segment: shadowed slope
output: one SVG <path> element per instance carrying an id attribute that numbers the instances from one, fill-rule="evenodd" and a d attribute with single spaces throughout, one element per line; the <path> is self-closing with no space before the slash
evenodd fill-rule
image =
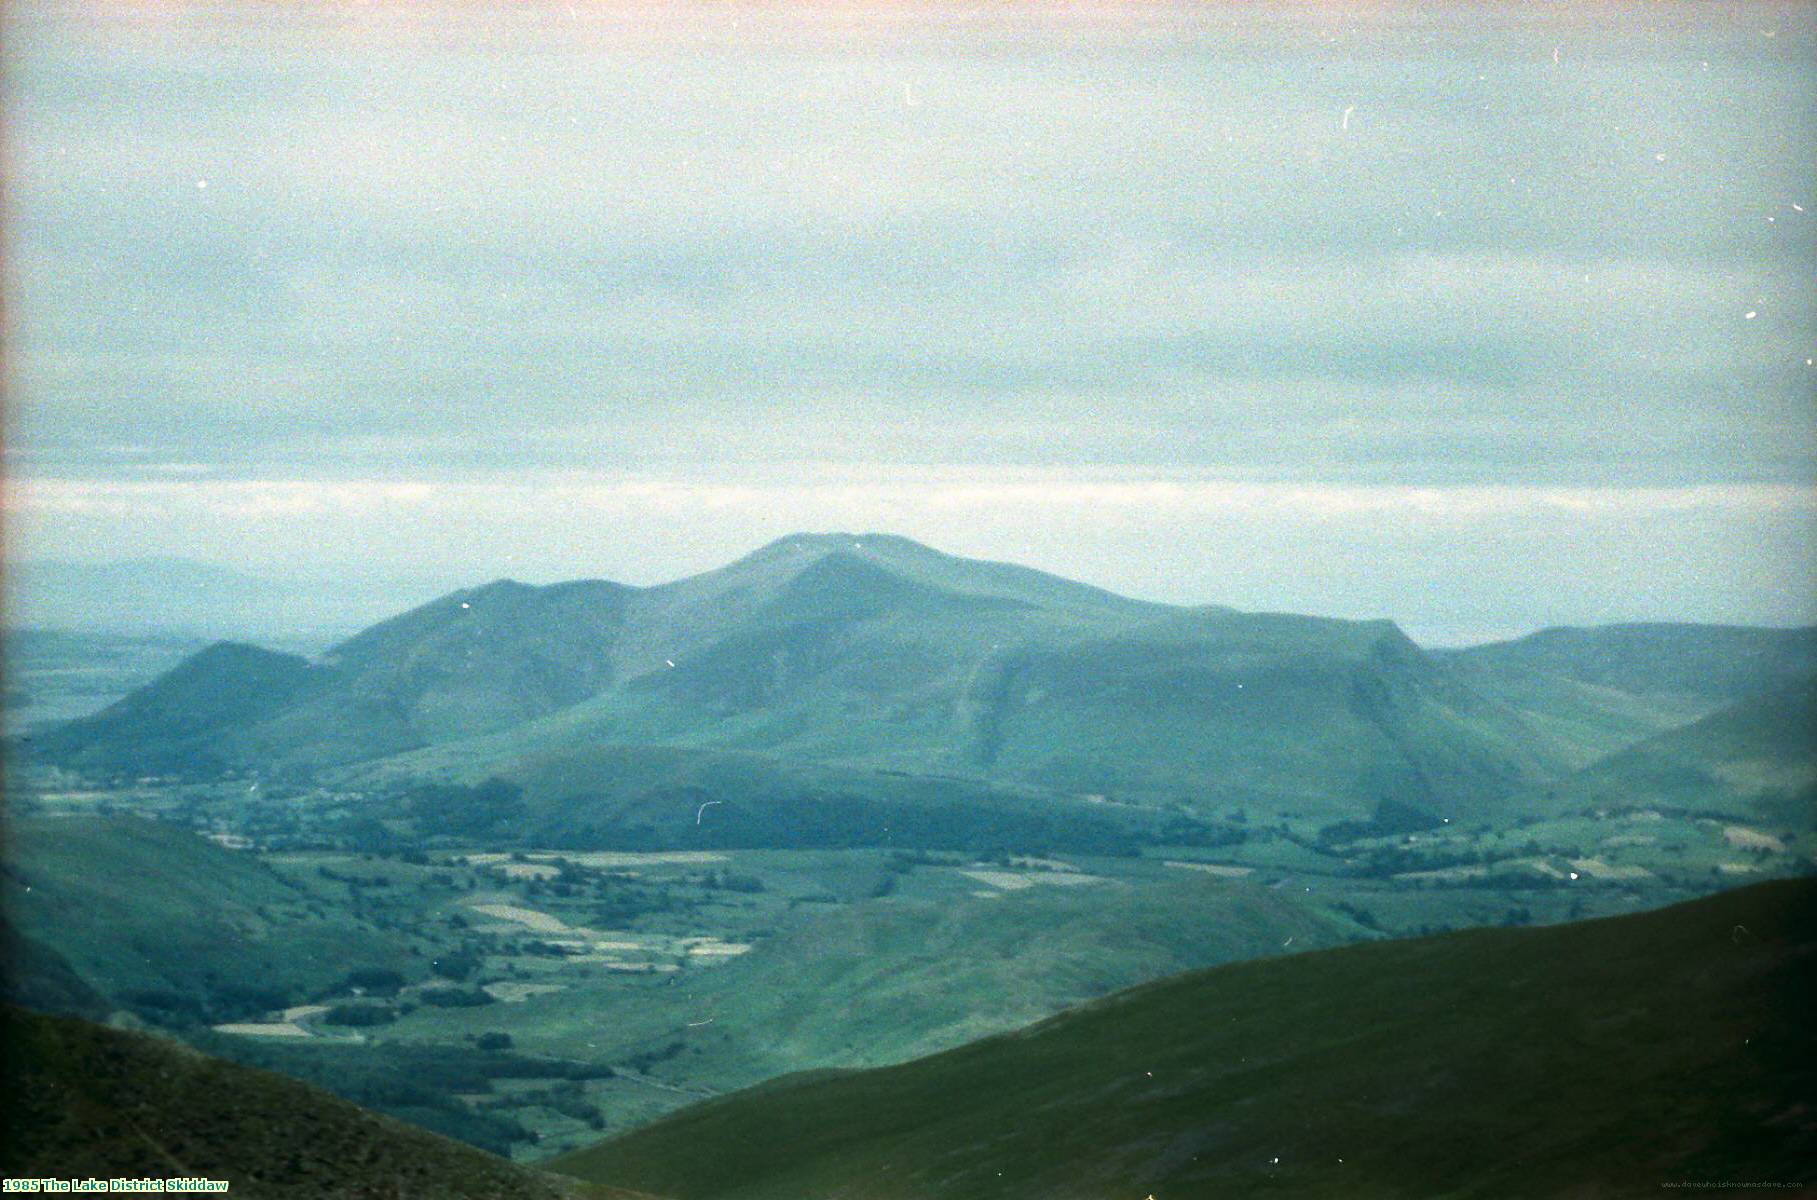
<path id="1" fill-rule="evenodd" d="M 4 1044 L 7 1130 L 0 1172 L 10 1177 L 97 1178 L 204 1178 L 228 1181 L 233 1196 L 290 1200 L 443 1197 L 455 1200 L 555 1200 L 562 1197 L 632 1198 L 629 1193 L 548 1176 L 374 1114 L 290 1079 L 217 1060 L 159 1038 L 102 1027 L 77 1019 L 32 1014 L 8 1007 L 0 1010 L 0 1044 Z"/>
<path id="2" fill-rule="evenodd" d="M 1817 1125 L 1807 1104 L 1817 1084 L 1817 1034 L 1808 1000 L 1817 984 L 1817 885 L 1803 881 L 1768 884 L 1644 915 L 1531 930 L 1484 930 L 1238 964 L 1140 986 L 1027 1029 L 894 1068 L 781 1082 L 714 1101 L 555 1162 L 562 1170 L 684 1197 L 901 1200 L 1096 1200 L 1101 1197 L 1656 1195 L 1664 1182 L 1706 1179 L 1801 1181 L 1817 1153 Z"/>

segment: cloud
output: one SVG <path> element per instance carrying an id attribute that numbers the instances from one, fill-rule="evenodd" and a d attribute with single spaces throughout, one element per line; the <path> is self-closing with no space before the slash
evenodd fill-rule
<path id="1" fill-rule="evenodd" d="M 1808 6 L 1414 10 L 1391 6 L 900 7 L 361 6 L 266 13 L 72 3 L 9 8 L 9 464 L 34 520 L 101 553 L 165 507 L 199 554 L 358 555 L 405 527 L 425 555 L 455 566 L 464 527 L 492 530 L 466 547 L 473 569 L 507 556 L 510 508 L 538 514 L 532 537 L 550 568 L 592 561 L 562 549 L 560 507 L 646 523 L 700 556 L 648 554 L 680 568 L 790 520 L 921 529 L 1004 555 L 1052 513 L 1142 587 L 1154 562 L 1205 582 L 1203 565 L 1148 553 L 1147 511 L 1185 542 L 1250 522 L 1285 540 L 1321 528 L 1379 548 L 1395 522 L 1474 562 L 1445 528 L 1541 545 L 1614 592 L 1645 578 L 1573 556 L 1569 515 L 1652 542 L 1686 539 L 1713 595 L 1746 578 L 1774 596 L 1803 566 L 1764 576 L 1713 540 L 1760 537 L 1782 557 L 1817 472 L 1817 156 L 1817 22 Z M 1364 572 L 1347 570 L 1331 605 L 1362 604 Z M 1295 595 L 1291 559 L 1250 555 Z M 780 492 L 765 471 L 812 481 Z"/>

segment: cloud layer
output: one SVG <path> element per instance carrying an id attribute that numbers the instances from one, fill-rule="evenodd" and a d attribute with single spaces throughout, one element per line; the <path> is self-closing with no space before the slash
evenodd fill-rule
<path id="1" fill-rule="evenodd" d="M 291 536 L 290 556 L 378 551 L 375 508 L 428 494 L 446 534 L 414 543 L 423 571 L 500 574 L 499 545 L 453 531 L 487 526 L 496 496 L 582 497 L 546 481 L 583 478 L 643 540 L 656 570 L 680 570 L 723 541 L 721 476 L 762 478 L 761 505 L 821 527 L 880 523 L 1173 595 L 1454 617 L 1487 599 L 1426 577 L 1425 563 L 1533 554 L 1510 573 L 1533 621 L 1638 613 L 1646 572 L 1574 556 L 1563 497 L 1596 497 L 1579 519 L 1681 555 L 1683 615 L 1808 619 L 1788 597 L 1812 581 L 1807 492 L 1817 481 L 1817 21 L 1810 6 L 1309 7 L 393 5 L 274 9 L 98 4 L 9 8 L 11 464 L 28 552 L 106 554 L 146 532 L 145 505 L 185 515 L 164 550 L 220 559 Z M 1152 509 L 1182 538 L 1217 525 L 1223 555 L 1298 539 L 1313 559 L 1360 535 L 1385 583 L 1338 579 L 1316 599 L 1286 556 L 1233 593 L 1212 586 L 1230 575 L 1178 547 L 1160 557 L 1133 514 Z M 540 570 L 574 566 L 558 503 L 526 503 L 512 558 Z M 828 491 L 826 470 L 863 480 L 864 493 Z M 1416 548 L 1370 523 L 1423 529 Z M 260 523 L 306 495 L 283 530 Z"/>

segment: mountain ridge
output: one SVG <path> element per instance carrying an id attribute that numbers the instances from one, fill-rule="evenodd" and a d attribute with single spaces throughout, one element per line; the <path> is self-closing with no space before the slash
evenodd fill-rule
<path id="1" fill-rule="evenodd" d="M 111 708 L 39 739 L 41 753 L 75 768 L 122 769 L 146 755 L 212 768 L 320 770 L 441 759 L 461 778 L 511 774 L 555 749 L 654 746 L 762 754 L 791 761 L 1186 806 L 1200 815 L 1258 805 L 1271 812 L 1363 817 L 1386 801 L 1463 816 L 1521 795 L 1668 725 L 1678 698 L 1634 697 L 1576 678 L 1541 638 L 1545 671 L 1496 665 L 1531 649 L 1428 653 L 1387 618 L 1362 621 L 1135 601 L 1025 567 L 957 558 L 897 535 L 826 533 L 781 538 L 715 570 L 642 589 L 596 579 L 537 586 L 505 580 L 454 592 L 368 627 L 309 664 L 284 667 L 311 685 L 244 697 L 226 719 L 206 723 L 207 747 L 184 733 L 181 711 L 160 724 L 146 715 L 187 702 L 173 684 L 221 653 L 213 648 Z M 1793 633 L 1757 655 L 1764 672 L 1805 645 Z"/>

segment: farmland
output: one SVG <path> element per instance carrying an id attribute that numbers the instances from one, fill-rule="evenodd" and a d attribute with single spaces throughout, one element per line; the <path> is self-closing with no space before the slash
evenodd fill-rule
<path id="1" fill-rule="evenodd" d="M 1310 820 L 1234 821 L 1223 845 L 1144 845 L 1134 854 L 1055 854 L 1029 844 L 990 854 L 873 848 L 587 850 L 400 835 L 395 798 L 318 789 L 294 793 L 256 781 L 197 784 L 150 780 L 115 789 L 64 788 L 52 778 L 16 806 L 29 874 L 49 884 L 8 897 L 23 932 L 56 945 L 114 1004 L 231 1058 L 288 1072 L 435 1129 L 526 1159 L 562 1152 L 641 1125 L 687 1104 L 797 1069 L 882 1066 L 1042 1018 L 1081 1000 L 1173 971 L 1263 955 L 1468 926 L 1541 924 L 1646 909 L 1753 879 L 1808 871 L 1817 847 L 1809 832 L 1643 808 L 1532 816 L 1500 825 L 1456 820 L 1422 831 L 1337 830 Z M 146 858 L 148 846 L 184 880 L 212 880 L 214 891 L 166 896 L 165 925 L 204 930 L 193 942 L 166 941 L 164 966 L 149 978 L 127 953 L 57 932 L 54 905 L 87 903 L 102 883 L 77 863 Z M 264 953 L 222 959 L 244 936 L 208 935 L 197 909 L 243 932 L 263 917 L 288 969 L 273 976 Z M 175 979 L 212 980 L 187 1006 L 171 1002 Z"/>

